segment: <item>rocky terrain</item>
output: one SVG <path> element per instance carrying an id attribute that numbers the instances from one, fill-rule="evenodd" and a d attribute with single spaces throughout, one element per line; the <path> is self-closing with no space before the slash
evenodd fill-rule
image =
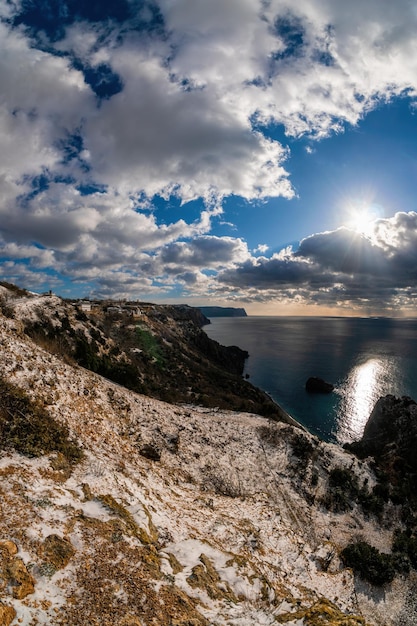
<path id="1" fill-rule="evenodd" d="M 139 308 L 107 306 L 104 302 L 88 315 L 79 308 L 53 295 L 36 297 L 0 282 L 0 296 L 3 300 L 3 314 L 20 319 L 25 333 L 43 347 L 70 362 L 77 363 L 133 390 L 166 401 L 180 403 L 195 403 L 206 406 L 252 412 L 282 419 L 285 413 L 263 392 L 241 377 L 248 353 L 235 346 L 226 347 L 209 338 L 202 328 L 209 321 L 198 309 L 187 306 L 169 306 L 141 303 L 139 316 L 131 313 Z"/>
<path id="2" fill-rule="evenodd" d="M 202 405 L 191 393 L 187 403 L 171 404 L 127 388 L 103 376 L 112 343 L 96 320 L 95 325 L 56 297 L 31 296 L 3 286 L 0 332 L 0 625 L 200 626 L 247 626 L 281 624 L 292 626 L 410 626 L 417 623 L 415 541 L 415 509 L 379 464 L 363 450 L 361 455 L 321 441 L 295 426 L 249 413 Z M 83 336 L 101 347 L 97 350 L 79 349 L 75 340 Z M 89 370 L 75 361 L 95 355 Z M 42 325 L 60 330 L 51 334 L 39 332 Z M 124 348 L 119 346 L 119 363 L 125 366 Z M 172 324 L 167 314 L 163 327 Z"/>

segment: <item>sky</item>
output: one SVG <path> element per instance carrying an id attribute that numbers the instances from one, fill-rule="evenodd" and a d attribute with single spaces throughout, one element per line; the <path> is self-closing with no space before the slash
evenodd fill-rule
<path id="1" fill-rule="evenodd" d="M 0 278 L 36 292 L 51 291 L 67 298 L 108 298 L 197 305 L 243 306 L 250 315 L 358 315 L 417 316 L 417 4 L 411 0 L 205 0 L 0 0 Z"/>

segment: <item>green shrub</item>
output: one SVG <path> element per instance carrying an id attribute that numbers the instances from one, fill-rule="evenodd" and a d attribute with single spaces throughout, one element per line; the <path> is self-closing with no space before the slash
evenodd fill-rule
<path id="1" fill-rule="evenodd" d="M 70 440 L 68 428 L 54 420 L 39 402 L 31 400 L 24 391 L 0 377 L 0 449 L 14 449 L 18 452 L 30 457 L 36 457 L 53 452 L 61 452 L 70 463 L 76 463 L 82 458 L 82 452 L 75 442 Z"/>
<path id="2" fill-rule="evenodd" d="M 351 492 L 358 492 L 358 483 L 356 475 L 349 470 L 344 468 L 339 467 L 335 467 L 330 471 L 329 476 L 329 487 L 332 489 L 339 488 L 347 490 Z"/>
<path id="3" fill-rule="evenodd" d="M 358 496 L 358 500 L 365 514 L 374 516 L 379 517 L 382 515 L 384 508 L 384 499 L 378 495 L 374 488 L 371 493 L 365 489 L 361 489 Z"/>
<path id="4" fill-rule="evenodd" d="M 335 467 L 330 472 L 328 482 L 328 491 L 323 500 L 323 504 L 329 509 L 337 513 L 346 511 L 352 508 L 354 503 L 359 504 L 366 515 L 380 518 L 384 510 L 384 502 L 383 495 L 387 495 L 384 489 L 379 489 L 377 484 L 371 492 L 366 485 L 360 486 L 357 476 L 351 471 L 345 468 L 339 467 Z"/>
<path id="5" fill-rule="evenodd" d="M 350 544 L 343 549 L 341 556 L 345 566 L 352 568 L 355 573 L 365 580 L 375 585 L 380 586 L 390 582 L 394 579 L 396 572 L 392 555 L 381 553 L 374 547 L 364 541 Z"/>
<path id="6" fill-rule="evenodd" d="M 352 503 L 357 501 L 359 493 L 359 485 L 356 475 L 347 469 L 339 467 L 335 467 L 330 472 L 328 482 L 328 490 L 323 500 L 323 504 L 330 510 L 337 513 L 344 512 L 352 508 Z"/>
<path id="7" fill-rule="evenodd" d="M 417 570 L 417 538 L 413 536 L 407 532 L 397 532 L 394 537 L 394 539 L 392 547 L 392 551 L 396 554 L 401 554 L 407 556 L 413 568 Z"/>
<path id="8" fill-rule="evenodd" d="M 137 325 L 135 330 L 136 336 L 136 342 L 139 348 L 149 357 L 155 360 L 159 365 L 163 365 L 165 360 L 161 347 L 156 337 L 148 330 L 141 325 Z"/>
<path id="9" fill-rule="evenodd" d="M 99 374 L 104 377 L 128 388 L 132 390 L 141 392 L 142 390 L 139 379 L 137 366 L 125 360 L 118 360 L 114 355 L 99 355 L 99 349 L 94 339 L 90 342 L 83 336 L 79 336 L 77 341 L 75 357 L 79 365 Z"/>
<path id="10" fill-rule="evenodd" d="M 100 358 L 98 354 L 98 348 L 96 343 L 93 339 L 90 343 L 85 336 L 82 335 L 77 338 L 75 353 L 75 358 L 81 366 L 94 372 L 98 371 L 100 364 Z"/>
<path id="11" fill-rule="evenodd" d="M 297 433 L 292 439 L 291 442 L 293 453 L 296 457 L 303 461 L 308 461 L 311 457 L 314 451 L 314 447 L 310 440 L 306 436 Z"/>

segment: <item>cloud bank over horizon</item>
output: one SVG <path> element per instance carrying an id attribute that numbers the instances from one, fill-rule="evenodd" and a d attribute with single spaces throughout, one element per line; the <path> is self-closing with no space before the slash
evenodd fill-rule
<path id="1" fill-rule="evenodd" d="M 0 113 L 0 252 L 3 278 L 35 290 L 50 287 L 65 295 L 73 290 L 97 297 L 207 298 L 243 302 L 298 301 L 302 304 L 392 310 L 412 307 L 416 289 L 417 213 L 398 211 L 392 218 L 375 220 L 371 232 L 364 235 L 345 228 L 305 236 L 297 250 L 287 249 L 266 256 L 267 247 L 259 240 L 256 252 L 249 248 L 244 236 L 218 236 L 213 226 L 228 218 L 224 208 L 227 198 L 237 198 L 256 207 L 272 198 L 292 199 L 297 195 L 290 176 L 292 154 L 284 139 L 277 139 L 273 129 L 285 129 L 279 137 L 310 137 L 311 145 L 361 121 L 373 108 L 405 96 L 413 106 L 417 92 L 417 9 L 407 0 L 392 3 L 387 0 L 354 0 L 348 5 L 322 0 L 302 0 L 296 5 L 280 0 L 212 0 L 105 1 L 86 5 L 76 0 L 17 0 L 0 2 L 0 78 L 2 86 Z"/>

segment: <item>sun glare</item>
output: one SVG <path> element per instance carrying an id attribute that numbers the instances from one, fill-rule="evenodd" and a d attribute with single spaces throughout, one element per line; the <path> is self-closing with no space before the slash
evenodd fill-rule
<path id="1" fill-rule="evenodd" d="M 359 208 L 351 211 L 350 218 L 347 223 L 347 226 L 352 229 L 359 233 L 363 234 L 368 235 L 372 232 L 372 227 L 375 217 L 372 213 L 368 208 Z"/>
<path id="2" fill-rule="evenodd" d="M 372 235 L 375 221 L 381 217 L 381 209 L 379 206 L 370 204 L 363 204 L 355 207 L 350 207 L 347 212 L 347 219 L 345 225 L 349 228 L 368 237 Z"/>
<path id="3" fill-rule="evenodd" d="M 338 390 L 341 397 L 340 406 L 338 410 L 338 429 L 337 436 L 340 441 L 347 441 L 358 440 L 362 435 L 364 427 L 379 397 L 383 396 L 389 388 L 391 394 L 397 392 L 394 382 L 399 380 L 398 362 L 395 358 L 386 356 L 372 358 L 363 363 L 359 363 L 352 368 L 347 378 Z"/>

